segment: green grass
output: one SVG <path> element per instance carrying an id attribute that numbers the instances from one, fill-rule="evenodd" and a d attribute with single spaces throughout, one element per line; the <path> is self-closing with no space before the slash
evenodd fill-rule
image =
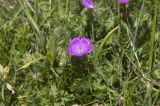
<path id="1" fill-rule="evenodd" d="M 130 0 L 130 3 L 124 6 L 118 4 L 117 0 L 94 0 L 95 5 L 100 7 L 98 10 L 88 10 L 83 8 L 80 0 L 0 0 L 0 82 L 1 89 L 0 92 L 0 106 L 70 106 L 74 104 L 82 106 L 160 106 L 160 13 L 159 0 Z M 72 38 L 77 36 L 90 38 L 94 45 L 94 49 L 92 53 L 83 57 L 73 57 L 69 55 L 67 49 L 69 42 Z"/>

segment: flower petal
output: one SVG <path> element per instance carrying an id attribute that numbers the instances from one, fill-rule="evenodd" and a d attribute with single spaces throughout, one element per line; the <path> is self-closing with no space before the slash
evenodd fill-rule
<path id="1" fill-rule="evenodd" d="M 128 0 L 119 0 L 119 3 L 122 4 L 126 4 L 130 1 Z"/>
<path id="2" fill-rule="evenodd" d="M 82 3 L 82 4 L 85 8 L 92 9 L 94 8 L 93 0 L 83 0 Z"/>
<path id="3" fill-rule="evenodd" d="M 81 39 L 79 38 L 75 38 L 70 42 L 68 50 L 70 55 L 77 56 L 83 56 L 84 54 L 83 50 L 81 51 L 80 52 L 80 47 L 82 47 L 81 42 Z M 82 48 L 82 49 L 83 49 L 84 48 Z"/>
<path id="4" fill-rule="evenodd" d="M 93 48 L 92 44 L 90 40 L 86 38 L 82 38 L 81 41 L 81 43 L 84 49 L 85 54 L 91 53 Z"/>
<path id="5" fill-rule="evenodd" d="M 81 39 L 76 37 L 76 39 L 75 37 L 72 41 L 71 39 L 68 49 L 69 54 L 73 56 L 79 56 L 77 57 L 82 56 L 83 56 L 87 54 L 92 52 L 93 46 L 92 48 L 92 44 L 90 40 L 84 37 L 82 38 Z"/>

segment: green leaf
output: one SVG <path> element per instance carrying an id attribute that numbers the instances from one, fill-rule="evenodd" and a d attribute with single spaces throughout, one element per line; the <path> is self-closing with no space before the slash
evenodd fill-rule
<path id="1" fill-rule="evenodd" d="M 47 58 L 48 60 L 51 64 L 52 66 L 54 64 L 55 58 L 56 49 L 55 42 L 55 37 L 56 36 L 52 35 L 48 37 L 47 42 L 47 48 L 46 46 L 47 50 Z"/>

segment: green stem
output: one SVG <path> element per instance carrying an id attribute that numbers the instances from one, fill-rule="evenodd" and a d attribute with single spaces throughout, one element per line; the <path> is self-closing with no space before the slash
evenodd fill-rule
<path id="1" fill-rule="evenodd" d="M 118 0 L 118 22 L 119 20 L 118 27 L 118 38 L 120 35 L 121 30 L 120 32 L 121 28 L 120 30 L 121 23 L 120 10 L 120 4 Z"/>
<path id="2" fill-rule="evenodd" d="M 154 49 L 154 45 L 156 30 L 156 19 L 157 15 L 158 3 L 159 0 L 155 0 L 154 7 L 154 16 L 152 22 L 151 36 L 149 44 L 149 71 L 151 71 L 153 64 L 153 57 Z"/>
<path id="3" fill-rule="evenodd" d="M 66 1 L 66 6 L 65 13 L 67 14 L 69 7 L 69 0 Z"/>
<path id="4" fill-rule="evenodd" d="M 115 31 L 119 28 L 118 26 L 116 27 L 109 32 L 105 37 L 99 46 L 94 57 L 93 58 L 93 62 L 94 64 L 97 60 L 99 55 L 102 50 L 102 48 L 109 36 Z"/>

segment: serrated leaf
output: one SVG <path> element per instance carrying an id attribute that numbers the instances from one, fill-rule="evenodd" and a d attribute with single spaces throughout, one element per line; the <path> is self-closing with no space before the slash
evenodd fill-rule
<path id="1" fill-rule="evenodd" d="M 10 69 L 9 66 L 7 66 L 4 68 L 0 63 L 0 74 L 4 77 L 2 78 L 6 79 Z"/>

